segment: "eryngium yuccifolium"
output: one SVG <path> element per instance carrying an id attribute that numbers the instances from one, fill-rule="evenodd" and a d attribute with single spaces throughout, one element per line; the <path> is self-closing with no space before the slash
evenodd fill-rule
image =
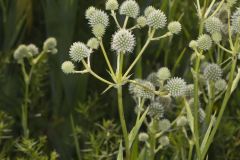
<path id="1" fill-rule="evenodd" d="M 115 33 L 112 38 L 111 47 L 112 49 L 118 53 L 124 53 L 128 52 L 130 53 L 134 50 L 135 44 L 135 38 L 131 31 L 125 29 L 121 29 Z"/>
<path id="2" fill-rule="evenodd" d="M 205 22 L 205 27 L 207 31 L 208 32 L 212 34 L 215 32 L 221 32 L 222 25 L 223 25 L 220 19 L 216 17 L 212 17 L 208 18 Z"/>
<path id="3" fill-rule="evenodd" d="M 159 130 L 162 131 L 168 131 L 166 130 L 170 129 L 171 125 L 170 121 L 167 119 L 163 119 L 159 121 Z"/>
<path id="4" fill-rule="evenodd" d="M 109 18 L 107 14 L 103 11 L 99 10 L 96 10 L 89 19 L 89 23 L 92 27 L 98 24 L 101 24 L 105 27 L 107 27 L 109 23 Z"/>
<path id="5" fill-rule="evenodd" d="M 178 127 L 182 127 L 186 125 L 188 121 L 186 117 L 185 116 L 181 116 L 177 119 L 176 124 Z"/>
<path id="6" fill-rule="evenodd" d="M 163 136 L 159 138 L 159 142 L 164 148 L 164 146 L 168 146 L 170 142 L 168 136 Z"/>
<path id="7" fill-rule="evenodd" d="M 164 80 L 162 81 L 169 79 L 171 76 L 171 74 L 168 68 L 166 67 L 162 67 L 158 70 L 157 75 L 157 76 L 160 80 Z"/>
<path id="8" fill-rule="evenodd" d="M 152 73 L 150 73 L 147 78 L 147 80 L 151 82 L 153 85 L 159 87 L 160 85 L 159 79 L 156 73 L 154 72 Z"/>
<path id="9" fill-rule="evenodd" d="M 83 59 L 89 56 L 90 56 L 91 52 L 91 51 L 84 43 L 80 42 L 74 42 L 70 48 L 70 59 L 71 57 L 72 61 L 76 62 L 80 62 Z"/>
<path id="10" fill-rule="evenodd" d="M 36 45 L 32 44 L 29 44 L 27 47 L 28 51 L 34 56 L 38 54 L 39 54 L 39 50 L 37 46 L 36 48 Z"/>
<path id="11" fill-rule="evenodd" d="M 199 119 L 201 123 L 203 123 L 205 119 L 206 115 L 205 111 L 201 108 L 199 108 Z"/>
<path id="12" fill-rule="evenodd" d="M 146 18 L 143 16 L 141 16 L 137 18 L 137 24 L 141 27 L 145 27 L 147 22 Z"/>
<path id="13" fill-rule="evenodd" d="M 92 29 L 92 31 L 95 37 L 100 38 L 102 38 L 105 33 L 105 26 L 101 24 L 96 24 L 98 25 L 94 25 Z"/>
<path id="14" fill-rule="evenodd" d="M 148 99 L 153 99 L 154 97 L 154 93 L 150 91 L 154 91 L 155 89 L 155 88 L 152 83 L 144 80 L 139 79 L 135 79 L 136 82 L 142 85 L 142 86 L 132 83 L 130 83 L 129 87 L 129 91 L 133 96 L 134 97 L 138 97 Z"/>
<path id="15" fill-rule="evenodd" d="M 85 15 L 86 19 L 90 19 L 90 18 L 93 14 L 96 10 L 97 11 L 98 10 L 94 7 L 92 6 L 90 7 L 86 10 Z"/>
<path id="16" fill-rule="evenodd" d="M 212 44 L 212 40 L 210 36 L 206 34 L 203 34 L 199 36 L 197 42 L 197 44 L 198 48 L 199 48 L 203 50 L 209 50 L 211 48 Z"/>
<path id="17" fill-rule="evenodd" d="M 155 10 L 151 12 L 147 17 L 147 24 L 151 27 L 155 29 L 165 28 L 164 27 L 166 26 L 167 18 L 165 14 L 160 10 Z"/>
<path id="18" fill-rule="evenodd" d="M 135 0 L 127 0 L 123 2 L 120 7 L 120 15 L 125 15 L 132 18 L 136 18 L 139 14 L 140 10 L 140 8 L 138 4 Z"/>
<path id="19" fill-rule="evenodd" d="M 234 31 L 235 32 L 239 34 L 240 34 L 240 8 L 237 8 L 237 9 L 234 13 L 231 20 L 232 22 L 232 27 Z"/>
<path id="20" fill-rule="evenodd" d="M 172 21 L 174 22 L 171 22 L 168 24 L 168 28 L 169 32 L 173 33 L 171 34 L 176 34 L 180 33 L 182 28 L 180 23 L 177 21 Z"/>
<path id="21" fill-rule="evenodd" d="M 216 43 L 220 43 L 218 42 L 222 41 L 222 34 L 219 32 L 214 32 L 211 36 L 212 40 Z"/>
<path id="22" fill-rule="evenodd" d="M 144 11 L 145 18 L 146 17 L 148 17 L 152 12 L 156 10 L 153 6 L 148 6 Z"/>
<path id="23" fill-rule="evenodd" d="M 169 80 L 168 81 L 166 85 L 166 88 L 173 97 L 177 97 L 185 95 L 187 86 L 185 81 L 181 78 L 176 77 L 172 78 Z"/>
<path id="24" fill-rule="evenodd" d="M 191 40 L 189 44 L 189 47 L 193 49 L 197 48 L 198 46 L 198 44 L 196 40 Z"/>
<path id="25" fill-rule="evenodd" d="M 225 80 L 224 79 L 220 79 L 215 82 L 215 86 L 216 90 L 221 91 L 225 90 L 227 86 L 227 84 Z"/>
<path id="26" fill-rule="evenodd" d="M 227 6 L 230 7 L 234 6 L 236 4 L 237 0 L 227 0 Z"/>
<path id="27" fill-rule="evenodd" d="M 44 52 L 45 51 L 49 51 L 50 52 L 55 49 L 56 49 L 57 43 L 56 39 L 52 37 L 51 37 L 46 40 L 45 41 L 43 45 Z"/>
<path id="28" fill-rule="evenodd" d="M 15 60 L 20 60 L 24 58 L 28 58 L 33 56 L 32 55 L 29 51 L 26 45 L 19 45 L 17 49 L 14 51 L 14 55 L 13 55 Z"/>
<path id="29" fill-rule="evenodd" d="M 148 140 L 149 138 L 148 134 L 144 132 L 143 132 L 139 133 L 138 139 L 140 139 L 138 140 L 144 142 Z"/>
<path id="30" fill-rule="evenodd" d="M 188 84 L 190 85 L 187 85 L 186 91 L 185 94 L 186 92 L 186 97 L 190 98 L 194 96 L 194 85 L 193 84 Z"/>
<path id="31" fill-rule="evenodd" d="M 222 70 L 220 66 L 216 64 L 212 63 L 214 64 L 211 64 L 207 65 L 205 69 L 204 70 L 204 76 L 207 80 L 212 81 L 216 81 L 222 77 Z"/>
<path id="32" fill-rule="evenodd" d="M 71 61 L 66 61 L 63 63 L 62 64 L 61 68 L 64 73 L 67 74 L 73 73 L 74 71 L 75 66 L 74 65 Z"/>
<path id="33" fill-rule="evenodd" d="M 116 0 L 107 0 L 106 4 L 105 5 L 106 10 L 117 10 L 119 6 L 118 1 Z"/>
<path id="34" fill-rule="evenodd" d="M 97 38 L 92 38 L 88 40 L 87 45 L 89 48 L 94 49 L 98 49 L 99 46 L 99 42 Z"/>
<path id="35" fill-rule="evenodd" d="M 163 117 L 164 112 L 164 108 L 163 108 L 162 104 L 161 104 L 157 102 L 153 102 L 149 104 L 151 105 L 147 106 L 149 107 L 148 115 L 152 118 L 155 119 L 159 119 Z"/>

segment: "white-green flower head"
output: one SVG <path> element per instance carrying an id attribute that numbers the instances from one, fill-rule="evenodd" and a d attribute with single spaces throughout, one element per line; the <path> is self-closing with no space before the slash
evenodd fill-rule
<path id="1" fill-rule="evenodd" d="M 173 33 L 171 34 L 176 34 L 180 33 L 182 29 L 181 24 L 177 21 L 172 21 L 174 22 L 170 22 L 168 25 L 168 28 L 169 32 Z"/>
<path id="2" fill-rule="evenodd" d="M 222 34 L 219 32 L 214 32 L 211 36 L 212 40 L 216 43 L 218 44 L 218 43 L 222 41 Z"/>
<path id="3" fill-rule="evenodd" d="M 205 119 L 206 115 L 205 111 L 201 108 L 199 108 L 199 117 L 200 123 L 203 123 Z"/>
<path id="4" fill-rule="evenodd" d="M 147 78 L 148 82 L 149 81 L 155 86 L 159 87 L 160 85 L 159 79 L 157 75 L 157 73 L 153 72 L 154 73 L 150 73 Z"/>
<path id="5" fill-rule="evenodd" d="M 186 97 L 188 97 L 189 98 L 194 96 L 194 85 L 192 84 L 188 84 L 186 90 Z"/>
<path id="6" fill-rule="evenodd" d="M 100 38 L 102 38 L 104 35 L 106 30 L 105 29 L 106 27 L 105 26 L 101 24 L 96 24 L 98 25 L 94 25 L 92 28 L 92 33 L 93 33 L 95 37 Z"/>
<path id="7" fill-rule="evenodd" d="M 140 85 L 132 83 L 130 83 L 129 88 L 130 95 L 131 93 L 133 97 L 138 97 L 148 99 L 153 99 L 154 97 L 154 93 L 150 91 L 155 91 L 155 88 L 152 83 L 145 80 L 137 79 L 135 79 L 136 82 L 140 84 Z"/>
<path id="8" fill-rule="evenodd" d="M 159 121 L 159 130 L 162 131 L 168 131 L 166 130 L 170 129 L 171 125 L 170 121 L 167 119 L 163 119 Z"/>
<path id="9" fill-rule="evenodd" d="M 117 10 L 119 7 L 118 1 L 116 0 L 107 0 L 107 3 L 106 1 L 105 6 L 106 10 Z"/>
<path id="10" fill-rule="evenodd" d="M 177 119 L 176 124 L 178 127 L 182 127 L 185 126 L 188 122 L 187 118 L 185 116 L 181 116 Z"/>
<path id="11" fill-rule="evenodd" d="M 232 28 L 236 33 L 240 34 L 240 8 L 237 8 L 237 9 L 234 13 L 231 20 L 232 22 Z"/>
<path id="12" fill-rule="evenodd" d="M 99 48 L 99 40 L 96 38 L 92 38 L 88 40 L 87 45 L 89 48 L 94 49 L 95 49 L 95 50 Z"/>
<path id="13" fill-rule="evenodd" d="M 148 114 L 151 118 L 159 120 L 159 119 L 163 117 L 164 113 L 164 109 L 162 105 L 163 104 L 161 104 L 158 102 L 154 102 L 150 103 L 149 107 L 148 105 L 149 109 Z"/>
<path id="14" fill-rule="evenodd" d="M 205 50 L 209 50 L 212 46 L 212 40 L 210 36 L 206 34 L 203 34 L 199 36 L 197 41 L 197 45 L 199 49 Z"/>
<path id="15" fill-rule="evenodd" d="M 90 7 L 86 10 L 85 15 L 86 19 L 90 19 L 90 18 L 93 14 L 94 13 L 98 10 L 94 7 L 92 6 Z"/>
<path id="16" fill-rule="evenodd" d="M 74 42 L 70 48 L 69 54 L 71 59 L 73 59 L 71 60 L 75 62 L 79 62 L 83 59 L 89 57 L 92 51 L 83 43 L 81 42 Z"/>
<path id="17" fill-rule="evenodd" d="M 36 48 L 36 45 L 32 44 L 29 44 L 27 47 L 28 51 L 34 56 L 38 54 L 39 54 L 39 50 L 37 46 Z"/>
<path id="18" fill-rule="evenodd" d="M 150 13 L 147 17 L 147 24 L 151 27 L 155 29 L 160 29 L 165 27 L 167 22 L 167 18 L 165 14 L 160 10 L 158 9 L 159 10 L 155 10 Z"/>
<path id="19" fill-rule="evenodd" d="M 32 57 L 32 55 L 29 51 L 26 45 L 19 45 L 17 49 L 14 51 L 14 55 L 13 55 L 15 60 L 20 60 L 24 58 L 28 58 Z"/>
<path id="20" fill-rule="evenodd" d="M 145 27 L 147 23 L 147 22 L 146 18 L 143 16 L 141 16 L 137 18 L 137 24 L 141 27 Z"/>
<path id="21" fill-rule="evenodd" d="M 73 73 L 75 71 L 75 67 L 73 63 L 70 61 L 66 61 L 63 63 L 62 64 L 61 68 L 64 73 L 67 74 Z"/>
<path id="22" fill-rule="evenodd" d="M 237 3 L 237 0 L 227 0 L 227 6 L 231 8 L 232 7 Z"/>
<path id="23" fill-rule="evenodd" d="M 92 27 L 98 24 L 102 24 L 105 28 L 106 27 L 109 25 L 109 19 L 108 15 L 103 11 L 101 10 L 96 10 L 89 19 L 89 23 Z"/>
<path id="24" fill-rule="evenodd" d="M 123 2 L 120 7 L 120 15 L 125 15 L 132 18 L 137 18 L 137 16 L 138 16 L 140 12 L 140 8 L 138 4 L 135 0 L 127 0 Z"/>
<path id="25" fill-rule="evenodd" d="M 144 142 L 145 142 L 149 139 L 149 135 L 147 133 L 143 132 L 139 133 L 138 137 L 139 141 Z"/>
<path id="26" fill-rule="evenodd" d="M 204 76 L 207 80 L 211 81 L 215 81 L 214 82 L 218 80 L 222 77 L 222 71 L 221 67 L 217 64 L 213 64 L 215 63 L 211 64 L 207 65 L 207 66 L 204 70 Z"/>
<path id="27" fill-rule="evenodd" d="M 189 47 L 193 49 L 197 48 L 198 46 L 198 44 L 196 40 L 191 40 L 189 44 Z"/>
<path id="28" fill-rule="evenodd" d="M 51 37 L 46 40 L 45 41 L 43 45 L 43 50 L 49 52 L 55 51 L 55 50 L 57 46 L 57 42 L 55 38 L 53 37 Z"/>
<path id="29" fill-rule="evenodd" d="M 166 88 L 169 92 L 171 95 L 171 96 L 175 97 L 184 96 L 186 94 L 186 90 L 187 86 L 185 81 L 181 78 L 175 77 L 167 81 Z"/>
<path id="30" fill-rule="evenodd" d="M 152 12 L 156 10 L 153 6 L 148 6 L 144 11 L 145 18 L 146 17 L 148 17 Z"/>
<path id="31" fill-rule="evenodd" d="M 171 76 L 170 70 L 166 67 L 162 67 L 158 70 L 157 75 L 157 76 L 159 79 L 160 80 L 164 81 L 170 78 Z"/>
<path id="32" fill-rule="evenodd" d="M 121 29 L 115 33 L 112 38 L 111 47 L 112 49 L 118 53 L 126 53 L 126 52 L 130 53 L 134 50 L 135 44 L 136 46 L 135 38 L 131 31 L 125 29 Z"/>
<path id="33" fill-rule="evenodd" d="M 159 138 L 159 143 L 164 147 L 169 145 L 170 143 L 168 136 L 163 136 Z"/>
<path id="34" fill-rule="evenodd" d="M 215 82 L 215 86 L 216 90 L 221 91 L 225 90 L 227 86 L 227 84 L 225 80 L 224 79 L 220 79 Z"/>
<path id="35" fill-rule="evenodd" d="M 208 18 L 205 22 L 205 27 L 207 31 L 208 32 L 212 34 L 216 32 L 221 32 L 221 29 L 223 25 L 220 19 L 216 17 L 212 17 Z"/>

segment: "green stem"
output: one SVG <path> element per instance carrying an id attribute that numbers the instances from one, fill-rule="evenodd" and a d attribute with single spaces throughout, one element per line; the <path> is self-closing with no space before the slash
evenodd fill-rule
<path id="1" fill-rule="evenodd" d="M 70 117 L 71 125 L 73 133 L 74 142 L 76 149 L 75 147 L 78 159 L 79 160 L 81 160 L 80 147 L 78 141 L 77 132 L 76 131 L 74 122 L 73 117 L 71 114 Z"/>
<path id="2" fill-rule="evenodd" d="M 208 85 L 209 94 L 209 98 L 208 105 L 206 108 L 206 117 L 205 122 L 207 127 L 209 125 L 212 113 L 212 111 L 214 103 L 215 91 L 214 92 L 215 88 L 214 84 L 211 80 Z"/>

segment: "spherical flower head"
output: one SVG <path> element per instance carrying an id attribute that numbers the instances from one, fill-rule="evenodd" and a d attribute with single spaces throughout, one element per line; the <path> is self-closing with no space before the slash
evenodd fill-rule
<path id="1" fill-rule="evenodd" d="M 111 47 L 112 49 L 118 53 L 124 53 L 128 52 L 130 53 L 134 50 L 135 44 L 136 46 L 135 38 L 131 31 L 125 29 L 121 29 L 115 33 L 112 38 Z"/>
<path id="2" fill-rule="evenodd" d="M 221 91 L 225 90 L 227 86 L 227 84 L 225 80 L 224 79 L 220 79 L 215 82 L 215 86 L 216 90 Z"/>
<path id="3" fill-rule="evenodd" d="M 28 58 L 32 57 L 32 55 L 29 51 L 26 45 L 19 45 L 17 49 L 14 51 L 14 55 L 13 56 L 15 60 L 20 60 L 24 58 Z"/>
<path id="4" fill-rule="evenodd" d="M 170 143 L 169 138 L 166 136 L 162 136 L 161 138 L 160 136 L 159 142 L 163 147 L 166 146 L 168 146 Z"/>
<path id="5" fill-rule="evenodd" d="M 234 6 L 237 2 L 237 0 L 227 0 L 227 6 L 230 8 Z"/>
<path id="6" fill-rule="evenodd" d="M 208 32 L 212 34 L 216 32 L 221 32 L 221 29 L 223 25 L 220 19 L 216 17 L 212 17 L 208 18 L 205 22 L 205 27 L 207 31 Z"/>
<path id="7" fill-rule="evenodd" d="M 106 10 L 117 10 L 119 7 L 118 1 L 116 0 L 107 0 L 107 3 L 106 1 L 105 6 Z"/>
<path id="8" fill-rule="evenodd" d="M 231 18 L 232 23 L 232 27 L 233 31 L 239 34 L 240 34 L 240 8 L 237 8 L 237 9 L 232 16 L 232 20 Z"/>
<path id="9" fill-rule="evenodd" d="M 70 61 L 66 61 L 63 63 L 62 64 L 61 68 L 64 73 L 67 74 L 73 73 L 75 71 L 74 67 L 75 68 L 74 64 Z"/>
<path id="10" fill-rule="evenodd" d="M 145 18 L 146 17 L 148 17 L 152 12 L 156 10 L 153 6 L 148 6 L 144 11 Z"/>
<path id="11" fill-rule="evenodd" d="M 188 122 L 187 118 L 185 116 L 181 116 L 177 119 L 176 124 L 178 127 L 182 127 L 185 126 Z"/>
<path id="12" fill-rule="evenodd" d="M 157 75 L 157 76 L 160 80 L 164 81 L 170 78 L 171 76 L 170 70 L 166 67 L 162 67 L 158 70 Z"/>
<path id="13" fill-rule="evenodd" d="M 91 52 L 91 51 L 84 43 L 80 42 L 74 42 L 70 48 L 70 58 L 73 59 L 71 60 L 75 62 L 79 62 L 83 59 L 90 56 Z"/>
<path id="14" fill-rule="evenodd" d="M 43 46 L 43 50 L 49 52 L 50 52 L 55 49 L 56 49 L 57 46 L 57 42 L 55 38 L 53 37 L 48 38 L 44 43 Z"/>
<path id="15" fill-rule="evenodd" d="M 149 139 L 149 138 L 148 134 L 144 132 L 140 132 L 142 133 L 139 133 L 138 139 L 140 140 L 138 141 L 145 142 Z"/>
<path id="16" fill-rule="evenodd" d="M 88 40 L 87 45 L 89 48 L 94 49 L 98 49 L 99 47 L 99 42 L 97 38 L 92 38 Z"/>
<path id="17" fill-rule="evenodd" d="M 31 44 L 30 43 L 27 47 L 28 51 L 29 52 L 34 56 L 38 54 L 39 54 L 39 49 L 35 46 L 37 45 Z"/>
<path id="18" fill-rule="evenodd" d="M 204 70 L 204 76 L 207 80 L 211 81 L 215 81 L 214 82 L 218 80 L 222 77 L 222 71 L 221 67 L 217 64 L 213 64 L 215 63 L 211 64 L 207 65 L 207 66 Z"/>
<path id="19" fill-rule="evenodd" d="M 94 25 L 92 29 L 92 34 L 93 32 L 94 36 L 98 38 L 102 38 L 104 36 L 105 32 L 105 26 L 101 24 L 96 24 L 98 25 Z"/>
<path id="20" fill-rule="evenodd" d="M 89 19 L 89 23 L 92 27 L 98 24 L 101 24 L 106 27 L 109 25 L 109 18 L 108 16 L 104 11 L 100 10 L 96 10 Z"/>
<path id="21" fill-rule="evenodd" d="M 165 27 L 167 22 L 167 18 L 165 14 L 160 10 L 155 10 L 151 12 L 147 17 L 147 24 L 151 27 L 155 29 L 160 29 Z"/>
<path id="22" fill-rule="evenodd" d="M 189 47 L 193 49 L 197 48 L 198 46 L 198 44 L 196 40 L 191 40 L 189 44 Z"/>
<path id="23" fill-rule="evenodd" d="M 154 73 L 150 73 L 147 78 L 148 82 L 149 81 L 155 86 L 159 87 L 160 86 L 160 82 L 158 77 L 157 74 L 158 73 L 152 72 Z"/>
<path id="24" fill-rule="evenodd" d="M 125 15 L 132 18 L 136 18 L 139 14 L 140 10 L 140 8 L 138 4 L 135 0 L 127 0 L 123 2 L 120 7 L 120 15 Z"/>
<path id="25" fill-rule="evenodd" d="M 145 27 L 147 23 L 147 22 L 146 18 L 143 16 L 141 16 L 137 18 L 137 24 L 141 27 Z"/>
<path id="26" fill-rule="evenodd" d="M 214 32 L 211 36 L 212 40 L 216 43 L 218 44 L 218 43 L 222 41 L 222 34 L 219 32 Z"/>
<path id="27" fill-rule="evenodd" d="M 93 14 L 93 13 L 97 11 L 98 10 L 94 7 L 92 6 L 90 7 L 86 10 L 85 15 L 86 19 L 90 19 L 90 18 Z"/>
<path id="28" fill-rule="evenodd" d="M 166 130 L 170 129 L 171 125 L 170 121 L 167 119 L 163 119 L 159 121 L 159 130 L 162 131 L 168 131 Z"/>
<path id="29" fill-rule="evenodd" d="M 175 78 L 170 78 L 172 79 L 168 80 L 166 87 L 166 88 L 173 97 L 177 97 L 185 95 L 187 86 L 186 83 L 182 78 L 174 77 Z"/>
<path id="30" fill-rule="evenodd" d="M 169 32 L 173 33 L 171 34 L 176 34 L 180 33 L 182 28 L 180 23 L 177 21 L 172 21 L 174 22 L 171 22 L 168 24 L 168 28 Z"/>
<path id="31" fill-rule="evenodd" d="M 189 84 L 188 86 L 187 84 L 186 92 L 185 93 L 186 97 L 190 98 L 194 96 L 194 85 L 193 84 Z"/>
<path id="32" fill-rule="evenodd" d="M 203 35 L 200 35 L 197 41 L 197 45 L 199 49 L 205 50 L 209 50 L 211 48 L 212 44 L 212 40 L 210 36 L 206 34 L 201 34 Z"/>
<path id="33" fill-rule="evenodd" d="M 164 112 L 164 108 L 163 108 L 162 104 L 161 104 L 158 102 L 154 102 L 150 103 L 149 107 L 148 105 L 149 109 L 148 114 L 151 118 L 159 120 L 159 119 L 163 117 Z"/>

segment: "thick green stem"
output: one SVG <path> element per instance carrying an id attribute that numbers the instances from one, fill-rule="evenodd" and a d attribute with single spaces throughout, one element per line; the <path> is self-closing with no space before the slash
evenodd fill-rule
<path id="1" fill-rule="evenodd" d="M 155 156 L 155 149 L 156 143 L 155 132 L 154 134 L 151 130 L 150 132 L 150 154 L 149 152 L 150 155 L 149 160 L 154 160 Z"/>
<path id="2" fill-rule="evenodd" d="M 72 115 L 70 117 L 71 125 L 73 133 L 74 142 L 77 155 L 78 159 L 79 160 L 81 160 L 80 148 L 78 140 L 77 133 L 74 122 Z"/>
<path id="3" fill-rule="evenodd" d="M 27 81 L 25 81 L 24 102 L 22 106 L 22 120 L 23 134 L 25 138 L 28 138 L 29 136 L 28 121 L 28 107 L 29 91 L 29 82 Z"/>
<path id="4" fill-rule="evenodd" d="M 215 91 L 214 91 L 215 89 L 214 82 L 210 81 L 208 85 L 209 94 L 209 98 L 208 105 L 206 109 L 206 117 L 205 122 L 207 127 L 209 125 L 212 113 L 212 111 L 214 103 Z"/>

